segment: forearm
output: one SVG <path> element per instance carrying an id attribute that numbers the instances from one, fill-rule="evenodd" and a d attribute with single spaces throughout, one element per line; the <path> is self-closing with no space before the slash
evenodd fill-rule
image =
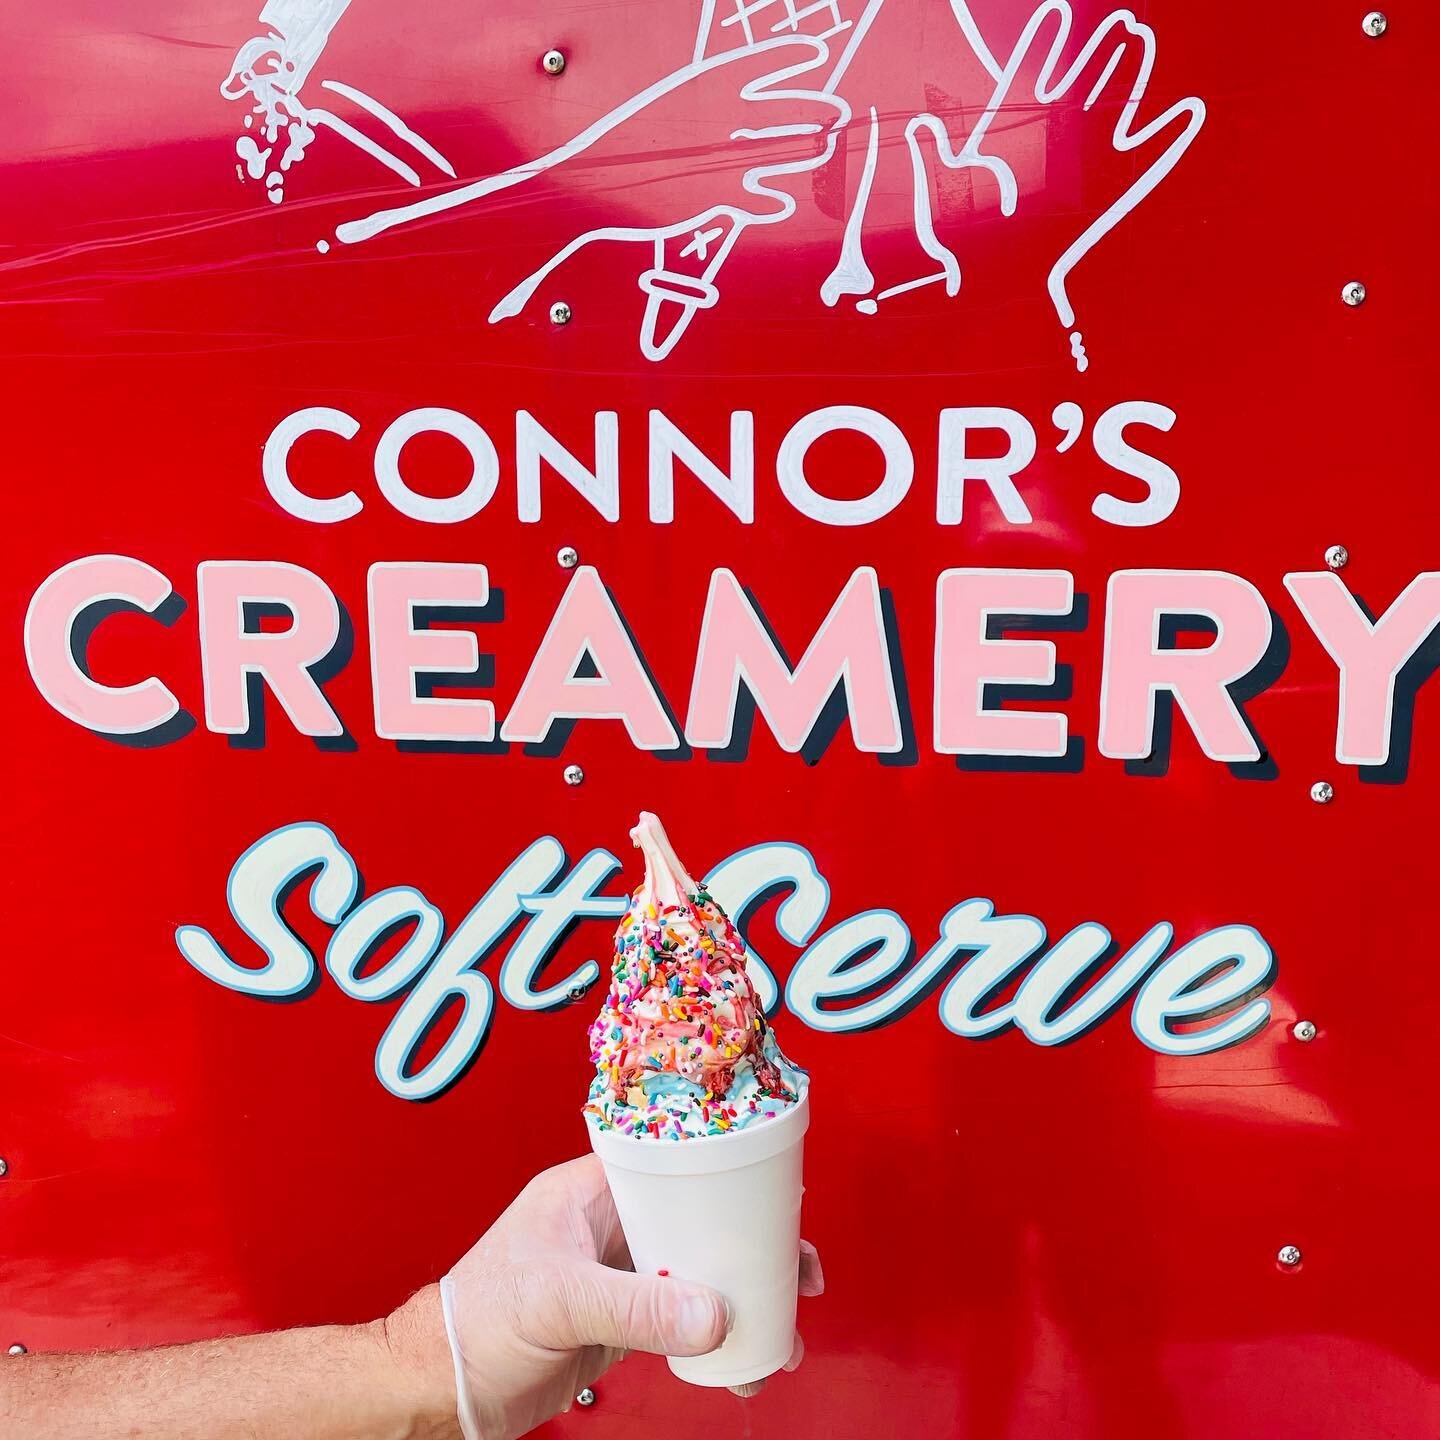
<path id="1" fill-rule="evenodd" d="M 436 1292 L 431 1286 L 385 1321 L 350 1327 L 333 1326 L 211 1341 L 147 1351 L 15 1357 L 0 1363 L 0 1434 L 43 1440 L 397 1440 L 457 1440 L 453 1382 Z"/>

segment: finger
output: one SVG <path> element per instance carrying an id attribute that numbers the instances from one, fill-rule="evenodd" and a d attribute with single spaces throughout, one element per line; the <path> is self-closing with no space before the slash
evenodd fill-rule
<path id="1" fill-rule="evenodd" d="M 576 1236 L 588 1258 L 595 1259 L 612 1268 L 634 1269 L 611 1193 L 602 1166 L 585 1163 L 594 1156 L 558 1168 L 553 1173 L 564 1176 L 572 1181 L 591 1244 L 587 1250 L 583 1233 Z"/>
<path id="2" fill-rule="evenodd" d="M 611 1366 L 625 1359 L 625 1352 L 601 1346 L 590 1346 L 579 1352 L 575 1387 L 576 1391 L 592 1385 L 608 1371 Z"/>
<path id="3" fill-rule="evenodd" d="M 556 1165 L 541 1174 L 574 1184 L 588 1193 L 609 1192 L 603 1165 L 596 1155 L 590 1153 Z"/>
<path id="4" fill-rule="evenodd" d="M 801 1335 L 796 1331 L 790 1356 L 782 1367 L 785 1372 L 793 1372 L 803 1361 L 805 1349 Z M 750 1398 L 759 1393 L 766 1383 L 764 1379 L 744 1384 L 728 1387 L 732 1393 L 743 1399 Z"/>
<path id="5" fill-rule="evenodd" d="M 791 1355 L 782 1368 L 787 1372 L 792 1372 L 797 1369 L 804 1359 L 805 1347 L 802 1337 L 797 1330 L 794 1339 Z"/>
<path id="6" fill-rule="evenodd" d="M 844 98 L 825 89 L 831 54 L 823 41 L 803 36 L 786 37 L 780 46 L 770 41 L 757 45 L 733 62 L 727 76 L 744 81 L 739 87 L 741 97 L 747 102 L 762 102 L 753 119 L 757 127 L 804 125 L 816 127 L 817 132 L 833 129 L 849 120 L 852 108 Z"/>
<path id="7" fill-rule="evenodd" d="M 799 1274 L 799 1293 L 804 1296 L 812 1297 L 822 1295 L 825 1289 L 825 1281 L 818 1250 L 813 1244 L 802 1239 L 800 1243 Z"/>
<path id="8" fill-rule="evenodd" d="M 912 152 L 912 162 L 922 166 L 931 195 L 937 196 L 955 183 L 955 172 L 963 170 L 967 173 L 966 190 L 971 208 L 987 210 L 996 205 L 1006 215 L 1014 211 L 1018 193 L 1014 173 L 1007 162 L 994 155 L 972 155 L 962 147 L 958 148 L 945 125 L 935 115 L 917 118 L 912 130 L 907 128 L 908 145 Z"/>
<path id="9" fill-rule="evenodd" d="M 731 1322 L 725 1299 L 715 1290 L 675 1279 L 617 1271 L 598 1264 L 578 1264 L 561 1271 L 546 1283 L 551 1293 L 536 1326 L 535 1341 L 548 1348 L 567 1349 L 590 1345 L 676 1356 L 705 1354 L 722 1344 Z"/>
<path id="10" fill-rule="evenodd" d="M 806 87 L 816 90 L 824 81 L 831 55 L 828 45 L 817 38 L 803 35 L 790 35 L 777 37 L 733 50 L 706 62 L 704 68 L 723 67 L 726 79 L 747 99 L 759 99 L 766 89 L 793 83 L 795 88 Z"/>
<path id="11" fill-rule="evenodd" d="M 843 101 L 818 91 L 802 90 L 779 90 L 746 97 L 758 101 L 747 118 L 747 127 L 733 132 L 732 138 L 762 140 L 791 136 L 800 137 L 794 143 L 799 146 L 805 136 L 822 136 L 849 118 L 849 107 Z"/>

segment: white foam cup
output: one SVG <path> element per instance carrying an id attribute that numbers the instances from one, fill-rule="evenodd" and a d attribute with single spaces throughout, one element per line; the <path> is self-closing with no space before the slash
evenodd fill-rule
<path id="1" fill-rule="evenodd" d="M 682 1379 L 701 1386 L 724 1387 L 761 1380 L 781 1369 L 790 1356 L 794 1337 L 798 1280 L 803 1141 L 809 1120 L 808 1082 L 803 1082 L 799 1100 L 777 1116 L 719 1135 L 677 1140 L 638 1138 L 613 1130 L 602 1130 L 587 1116 L 592 1147 L 602 1161 L 637 1273 L 666 1271 L 673 1277 L 712 1286 L 728 1300 L 734 1319 L 733 1329 L 721 1347 L 706 1355 L 668 1358 L 671 1370 Z"/>

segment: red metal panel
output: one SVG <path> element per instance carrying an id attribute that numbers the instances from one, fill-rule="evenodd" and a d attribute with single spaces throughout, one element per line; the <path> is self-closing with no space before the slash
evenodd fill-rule
<path id="1" fill-rule="evenodd" d="M 1387 765 L 1336 762 L 1337 670 L 1282 583 L 1345 544 L 1344 584 L 1378 616 L 1437 557 L 1428 422 L 1436 318 L 1430 76 L 1440 16 L 1409 5 L 1374 39 L 1356 6 L 1144 5 L 1139 19 L 1101 4 L 912 0 L 736 11 L 697 4 L 271 4 L 226 0 L 191 6 L 58 0 L 11 15 L 0 294 L 8 469 L 3 626 L 10 759 L 9 942 L 0 1051 L 4 1328 L 31 1348 L 142 1344 L 377 1313 L 442 1271 L 532 1171 L 581 1149 L 587 1000 L 529 1012 L 497 994 L 483 1049 L 426 1104 L 387 1091 L 375 1050 L 400 1002 L 348 999 L 328 972 L 280 1005 L 217 984 L 181 956 L 176 927 L 203 927 L 248 969 L 262 962 L 226 909 L 226 876 L 246 848 L 287 824 L 326 825 L 374 891 L 412 884 L 455 926 L 527 845 L 553 834 L 574 861 L 599 845 L 620 855 L 635 810 L 656 808 L 696 868 L 767 841 L 805 847 L 830 889 L 814 938 L 860 911 L 893 911 L 923 956 L 951 908 L 972 897 L 1042 922 L 1051 942 L 1093 921 L 1126 949 L 1162 920 L 1180 945 L 1224 925 L 1251 926 L 1271 954 L 1268 1022 L 1233 1049 L 1167 1056 L 1134 1033 L 1130 998 L 1073 1043 L 1043 1047 L 1013 1029 L 980 1043 L 943 1026 L 939 991 L 867 1028 L 826 1034 L 781 1007 L 778 1033 L 814 1077 L 807 1231 L 822 1247 L 831 1289 L 803 1315 L 808 1361 L 737 1416 L 731 1397 L 684 1392 L 687 1418 L 813 1436 L 1416 1436 L 1440 1430 L 1431 1228 L 1440 1180 L 1422 1128 L 1435 1103 L 1424 867 L 1439 774 L 1423 648 L 1401 680 Z M 548 754 L 423 750 L 375 733 L 366 574 L 376 562 L 483 564 L 504 602 L 471 628 L 494 671 L 442 693 L 491 700 L 504 721 L 568 584 L 563 545 L 605 580 L 660 691 L 683 726 L 712 572 L 732 569 L 795 661 L 856 569 L 872 566 L 893 608 L 909 726 L 900 754 L 863 753 L 844 724 L 820 756 L 785 752 L 759 715 L 743 762 L 642 752 L 617 720 L 583 720 Z M 1109 577 L 1126 569 L 1226 572 L 1256 585 L 1289 641 L 1244 704 L 1266 760 L 1246 770 L 1209 758 L 1178 713 L 1168 756 L 1132 765 L 1099 752 Z M 1070 683 L 1006 706 L 1064 712 L 1079 765 L 961 764 L 935 747 L 936 581 L 947 567 L 1069 571 L 1083 603 L 1050 631 Z M 196 566 L 210 560 L 279 560 L 314 572 L 349 614 L 354 654 L 324 686 L 347 737 L 320 747 L 268 696 L 262 745 L 217 733 L 204 696 Z M 166 576 L 186 608 L 169 626 L 130 612 L 94 624 L 87 669 L 104 686 L 159 676 L 195 724 L 117 743 L 56 712 L 35 678 L 66 674 L 65 648 L 24 626 L 36 590 L 73 560 L 133 556 Z M 777 479 L 777 455 L 803 418 L 837 405 L 884 416 L 913 460 L 913 483 L 890 512 L 841 526 L 803 515 Z M 375 447 L 394 420 L 428 406 L 468 416 L 495 444 L 498 488 L 470 519 L 433 524 L 399 513 L 377 486 Z M 959 523 L 939 523 L 942 410 L 1012 411 L 1035 431 L 1036 456 L 1014 479 L 1032 520 L 1017 524 L 973 481 Z M 679 466 L 672 524 L 649 511 L 647 413 L 655 409 L 724 465 L 733 412 L 754 414 L 754 520 L 748 524 Z M 522 518 L 514 417 L 524 410 L 590 465 L 598 413 L 618 417 L 618 520 L 544 465 L 539 521 Z M 286 512 L 263 483 L 261 450 L 282 420 L 312 406 L 346 412 L 359 433 L 299 438 L 290 473 L 309 496 L 358 495 L 359 513 L 325 525 Z M 1124 434 L 1179 477 L 1178 504 L 1154 524 L 1118 526 L 1091 510 L 1101 493 L 1141 502 L 1152 484 L 1120 473 L 1101 415 L 1137 401 L 1175 412 Z M 632 1358 L 557 1433 L 619 1435 L 673 1417 L 678 1381 Z M 668 355 L 644 356 L 645 271 L 698 274 L 734 228 L 742 230 Z M 881 483 L 876 445 L 843 432 L 816 440 L 806 463 L 817 492 L 853 501 Z M 454 438 L 423 432 L 404 448 L 403 475 L 424 496 L 459 493 L 471 466 Z M 237 51 L 268 35 L 245 63 L 305 65 L 271 155 Z M 609 922 L 584 920 L 546 966 L 550 981 L 607 952 Z M 443 209 L 435 203 L 588 134 L 606 131 L 542 171 Z M 747 933 L 782 981 L 800 962 L 768 903 Z M 600 229 L 511 317 L 495 307 L 572 240 Z M 311 912 L 307 881 L 285 903 L 292 927 L 320 958 L 334 931 Z M 653 232 L 726 206 L 714 239 L 667 239 L 657 265 Z M 802 66 L 789 99 L 740 94 L 779 60 Z M 849 222 L 873 281 L 832 285 Z M 745 31 L 823 38 L 732 56 Z M 431 210 L 363 239 L 365 218 L 415 204 Z M 1117 222 L 1058 275 L 1067 248 L 1105 215 Z M 770 164 L 791 167 L 768 195 L 741 178 Z M 1175 107 L 1168 123 L 1133 149 L 1115 143 Z M 514 929 L 477 963 L 493 984 Z M 820 128 L 758 140 L 734 132 L 775 124 Z"/>

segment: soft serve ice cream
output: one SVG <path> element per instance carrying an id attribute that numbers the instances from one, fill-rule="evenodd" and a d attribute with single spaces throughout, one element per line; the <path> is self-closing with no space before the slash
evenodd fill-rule
<path id="1" fill-rule="evenodd" d="M 616 932 L 613 971 L 604 1006 L 590 1029 L 591 1057 L 597 1069 L 585 1110 L 593 1125 L 636 1137 L 676 1141 L 723 1134 L 771 1119 L 797 1103 L 806 1078 L 780 1051 L 747 972 L 744 942 L 718 902 L 682 868 L 657 817 L 644 812 L 630 836 L 644 855 L 646 874 Z"/>
<path id="2" fill-rule="evenodd" d="M 616 932 L 614 968 L 604 1006 L 589 1032 L 596 1071 L 584 1112 L 591 1145 L 601 1160 L 636 1272 L 668 1274 L 710 1286 L 725 1296 L 734 1323 L 723 1345 L 706 1354 L 669 1358 L 671 1371 L 694 1385 L 744 1385 L 777 1372 L 793 1350 L 803 1185 L 803 1142 L 809 1123 L 809 1078 L 780 1052 L 747 973 L 744 944 L 719 903 L 681 867 L 656 816 L 643 813 L 631 836 L 645 857 L 645 876 Z"/>

